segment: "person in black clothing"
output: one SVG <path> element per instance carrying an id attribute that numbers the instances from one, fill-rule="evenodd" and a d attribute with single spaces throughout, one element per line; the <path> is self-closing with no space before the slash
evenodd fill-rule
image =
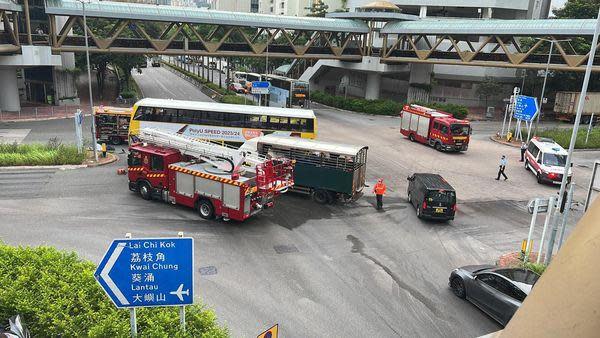
<path id="1" fill-rule="evenodd" d="M 520 162 L 524 162 L 524 159 L 525 153 L 527 149 L 527 144 L 524 142 L 522 142 L 520 150 L 521 158 L 520 157 Z"/>

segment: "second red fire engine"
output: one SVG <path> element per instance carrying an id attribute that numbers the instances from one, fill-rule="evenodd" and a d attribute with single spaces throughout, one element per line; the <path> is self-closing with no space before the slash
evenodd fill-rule
<path id="1" fill-rule="evenodd" d="M 430 145 L 440 151 L 467 151 L 470 139 L 471 129 L 469 121 L 454 118 L 452 114 L 413 104 L 404 106 L 400 114 L 401 120 L 400 132 L 411 140 Z"/>

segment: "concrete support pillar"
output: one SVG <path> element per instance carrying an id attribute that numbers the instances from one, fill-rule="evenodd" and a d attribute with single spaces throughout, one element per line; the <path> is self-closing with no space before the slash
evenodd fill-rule
<path id="1" fill-rule="evenodd" d="M 493 8 L 486 8 L 483 14 L 483 18 L 488 19 L 492 19 L 493 13 Z"/>
<path id="2" fill-rule="evenodd" d="M 375 72 L 371 72 L 367 74 L 367 81 L 365 91 L 365 99 L 374 100 L 379 98 L 381 79 L 381 74 Z"/>
<path id="3" fill-rule="evenodd" d="M 425 18 L 427 15 L 427 6 L 420 6 L 420 10 L 419 15 L 420 18 Z"/>
<path id="4" fill-rule="evenodd" d="M 411 64 L 411 68 L 409 80 L 409 86 L 407 96 L 407 100 L 409 103 L 414 102 L 425 102 L 425 103 L 429 101 L 430 91 L 428 87 L 431 83 L 431 76 L 433 69 L 433 65 L 427 64 L 416 64 Z"/>
<path id="5" fill-rule="evenodd" d="M 17 77 L 17 72 L 16 68 L 0 68 L 0 88 L 3 88 L 0 91 L 0 110 L 5 111 L 13 112 L 20 111 L 20 100 L 18 88 Z"/>

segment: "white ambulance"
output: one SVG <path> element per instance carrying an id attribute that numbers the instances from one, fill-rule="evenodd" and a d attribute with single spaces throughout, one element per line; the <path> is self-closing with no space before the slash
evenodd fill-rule
<path id="1" fill-rule="evenodd" d="M 539 183 L 547 183 L 560 184 L 564 175 L 567 155 L 567 151 L 552 139 L 535 137 L 531 139 L 525 154 L 525 169 L 529 170 L 535 174 Z M 570 182 L 573 171 L 569 168 L 568 173 L 568 181 Z"/>

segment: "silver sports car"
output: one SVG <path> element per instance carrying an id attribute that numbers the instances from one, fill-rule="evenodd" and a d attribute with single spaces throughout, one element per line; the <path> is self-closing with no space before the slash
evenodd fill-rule
<path id="1" fill-rule="evenodd" d="M 494 319 L 504 326 L 507 324 L 527 296 L 540 276 L 529 270 L 521 268 L 499 268 L 489 265 L 472 265 L 459 268 L 452 271 L 449 280 L 449 285 L 458 298 L 465 298 L 470 301 Z"/>

